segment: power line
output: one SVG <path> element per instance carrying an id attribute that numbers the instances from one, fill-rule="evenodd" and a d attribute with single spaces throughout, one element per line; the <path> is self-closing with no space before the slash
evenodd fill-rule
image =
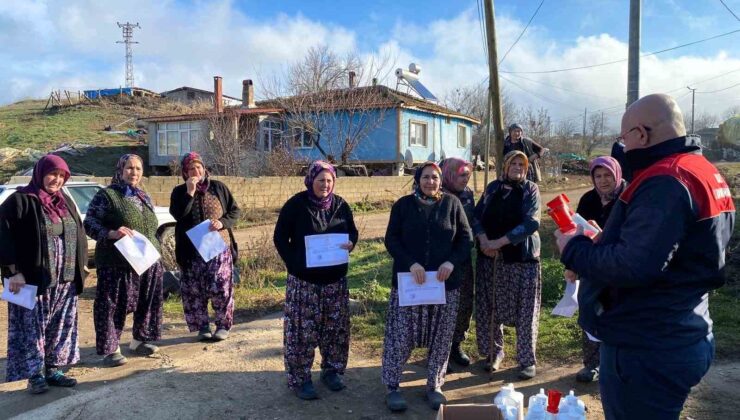
<path id="1" fill-rule="evenodd" d="M 723 0 L 720 0 L 720 1 L 722 4 L 728 11 L 730 13 L 739 21 L 740 21 L 740 19 L 729 7 Z"/>
<path id="2" fill-rule="evenodd" d="M 511 50 L 514 48 L 525 33 L 531 23 L 539 11 L 545 0 L 542 0 L 536 9 L 523 29 L 519 35 L 500 60 L 498 64 L 500 65 L 505 59 Z"/>
<path id="3" fill-rule="evenodd" d="M 714 76 L 707 79 L 704 79 L 700 81 L 696 81 L 691 83 L 688 83 L 688 85 L 694 85 L 702 83 L 719 78 L 732 73 L 740 71 L 740 68 L 738 68 L 719 75 Z M 670 93 L 675 92 L 681 90 L 683 90 L 685 86 L 682 86 L 682 87 L 667 91 L 664 92 L 666 93 Z"/>
<path id="4" fill-rule="evenodd" d="M 536 83 L 553 88 L 580 95 L 594 98 L 601 99 L 611 100 L 614 98 L 610 98 L 577 91 L 565 88 L 550 84 L 536 80 L 527 78 L 523 76 L 516 74 L 510 74 L 510 76 Z"/>
<path id="5" fill-rule="evenodd" d="M 554 73 L 585 69 L 610 65 L 627 61 L 628 58 L 590 65 L 559 69 L 540 71 L 506 71 L 502 70 L 501 73 L 514 74 L 537 74 Z M 707 38 L 692 42 L 669 48 L 640 55 L 641 58 L 659 54 L 670 51 L 708 41 L 740 32 L 740 28 L 732 31 L 717 35 Z"/>
<path id="6" fill-rule="evenodd" d="M 734 84 L 734 85 L 720 89 L 711 91 L 698 91 L 695 93 L 706 94 L 716 93 L 731 89 L 735 87 L 740 86 L 740 83 L 739 83 Z"/>
<path id="7" fill-rule="evenodd" d="M 576 109 L 572 106 L 563 102 L 558 101 L 538 94 L 534 93 L 523 87 L 517 83 L 503 76 L 499 76 L 504 80 L 510 83 L 525 92 L 540 99 L 557 104 Z"/>

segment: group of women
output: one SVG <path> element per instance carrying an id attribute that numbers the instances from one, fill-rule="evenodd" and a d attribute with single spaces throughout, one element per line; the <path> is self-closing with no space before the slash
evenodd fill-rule
<path id="1" fill-rule="evenodd" d="M 127 362 L 119 344 L 127 315 L 134 313 L 130 354 L 148 356 L 159 350 L 153 343 L 161 338 L 163 294 L 162 287 L 164 268 L 159 260 L 141 274 L 136 273 L 115 246 L 117 241 L 136 232 L 144 236 L 159 250 L 160 244 L 157 235 L 158 223 L 151 198 L 142 188 L 143 161 L 138 155 L 128 154 L 120 158 L 110 185 L 97 193 L 91 201 L 83 222 L 74 203 L 62 188 L 70 177 L 70 171 L 63 158 L 47 154 L 36 163 L 30 183 L 12 194 L 0 207 L 0 265 L 10 293 L 18 293 L 26 284 L 37 287 L 36 301 L 31 309 L 9 302 L 7 381 L 27 379 L 29 391 L 34 394 L 46 392 L 50 386 L 73 387 L 78 382 L 60 369 L 79 361 L 78 322 L 78 297 L 83 291 L 87 268 L 87 235 L 96 241 L 95 260 L 97 271 L 97 285 L 93 311 L 97 351 L 106 367 L 121 366 Z M 176 220 L 176 257 L 182 272 L 181 285 L 185 317 L 190 331 L 198 331 L 200 339 L 226 339 L 233 322 L 233 264 L 237 248 L 230 231 L 240 212 L 224 183 L 211 179 L 199 154 L 189 153 L 182 161 L 184 183 L 173 190 L 171 212 Z M 210 230 L 219 232 L 231 247 L 206 263 L 200 256 L 185 233 L 188 229 L 205 221 L 210 221 Z M 216 332 L 211 332 L 207 309 L 209 299 L 216 314 Z"/>
<path id="2" fill-rule="evenodd" d="M 504 358 L 503 325 L 516 327 L 516 358 L 522 380 L 536 375 L 536 346 L 541 293 L 540 248 L 539 234 L 541 202 L 538 185 L 530 179 L 530 156 L 516 148 L 504 156 L 502 176 L 488 185 L 476 206 L 468 183 L 473 168 L 469 162 L 456 158 L 422 164 L 415 172 L 413 192 L 393 203 L 384 243 L 393 260 L 390 297 L 387 310 L 382 361 L 382 383 L 387 387 L 386 404 L 391 411 L 403 411 L 408 407 L 400 388 L 403 368 L 414 348 L 428 348 L 426 399 L 434 410 L 446 401 L 442 389 L 450 360 L 464 367 L 471 361 L 461 348 L 475 307 L 477 346 L 488 370 L 498 370 Z M 61 189 L 71 173 L 62 159 L 48 154 L 35 165 L 32 181 L 0 206 L 0 265 L 13 293 L 25 284 L 38 285 L 37 305 L 31 310 L 9 303 L 8 381 L 28 378 L 31 393 L 43 392 L 50 386 L 74 386 L 77 382 L 59 369 L 80 359 L 77 334 L 77 296 L 82 292 L 86 269 L 86 234 L 96 240 L 97 289 L 94 310 L 97 349 L 107 367 L 126 363 L 119 344 L 127 313 L 135 313 L 130 353 L 147 356 L 159 350 L 153 343 L 161 338 L 163 265 L 159 261 L 138 276 L 114 247 L 114 241 L 138 231 L 159 247 L 151 198 L 141 189 L 142 159 L 135 155 L 122 156 L 110 185 L 92 199 L 83 225 L 72 202 Z M 284 203 L 274 230 L 274 244 L 287 269 L 284 327 L 284 358 L 288 386 L 303 400 L 319 398 L 310 375 L 317 346 L 322 357 L 320 381 L 333 392 L 346 388 L 343 379 L 348 360 L 350 333 L 348 263 L 318 267 L 307 265 L 306 236 L 324 234 L 347 234 L 347 241 L 338 246 L 351 253 L 358 241 L 358 233 L 349 204 L 334 192 L 337 176 L 333 165 L 317 160 L 308 167 L 304 190 Z M 181 288 L 186 324 L 202 340 L 226 340 L 233 323 L 234 264 L 237 248 L 231 230 L 240 212 L 226 185 L 211 178 L 200 155 L 191 152 L 182 159 L 183 183 L 172 191 L 169 210 L 176 220 L 176 259 L 182 271 Z M 610 157 L 599 157 L 590 164 L 594 190 L 583 196 L 577 212 L 602 226 L 624 185 L 618 163 Z M 399 305 L 398 273 L 409 273 L 418 285 L 428 281 L 444 282 L 445 304 L 406 306 Z M 185 232 L 204 221 L 230 245 L 226 251 L 207 262 L 202 259 Z M 577 379 L 588 381 L 598 379 L 598 347 L 584 335 L 584 367 Z M 208 313 L 209 300 L 215 312 L 215 332 L 211 328 Z M 575 274 L 566 270 L 566 279 L 575 281 Z M 476 245 L 475 269 L 471 254 Z"/>

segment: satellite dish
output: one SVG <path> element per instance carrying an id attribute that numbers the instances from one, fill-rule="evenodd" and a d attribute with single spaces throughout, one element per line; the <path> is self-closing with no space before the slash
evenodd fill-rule
<path id="1" fill-rule="evenodd" d="M 410 149 L 406 149 L 404 156 L 404 166 L 405 164 L 406 168 L 410 168 L 413 167 L 414 162 L 413 157 L 413 155 Z"/>

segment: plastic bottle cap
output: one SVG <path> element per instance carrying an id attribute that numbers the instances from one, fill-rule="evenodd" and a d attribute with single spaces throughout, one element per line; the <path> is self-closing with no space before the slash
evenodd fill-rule
<path id="1" fill-rule="evenodd" d="M 548 399 L 547 412 L 549 413 L 556 414 L 560 411 L 558 409 L 560 401 L 562 397 L 562 393 L 556 390 L 548 390 Z"/>

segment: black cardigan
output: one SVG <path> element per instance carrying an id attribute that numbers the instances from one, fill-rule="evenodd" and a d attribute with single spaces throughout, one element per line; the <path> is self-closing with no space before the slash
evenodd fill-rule
<path id="1" fill-rule="evenodd" d="M 14 192 L 0 207 L 0 263 L 3 277 L 10 277 L 9 265 L 16 265 L 15 270 L 22 273 L 27 284 L 38 286 L 37 295 L 42 295 L 48 287 L 51 281 L 50 267 L 47 254 L 43 210 L 40 200 L 34 195 L 18 192 Z M 87 261 L 87 240 L 84 229 L 75 205 L 69 197 L 63 193 L 69 213 L 76 223 L 77 229 L 76 261 L 74 282 L 77 294 L 81 294 L 84 288 L 84 281 L 87 274 L 85 268 Z"/>
<path id="2" fill-rule="evenodd" d="M 333 266 L 306 268 L 306 253 L 304 237 L 308 235 L 336 233 L 347 233 L 351 242 L 356 245 L 358 238 L 358 231 L 354 222 L 352 212 L 346 201 L 339 196 L 335 195 L 328 213 L 326 226 L 318 217 L 318 211 L 311 208 L 307 190 L 294 195 L 284 205 L 281 210 L 275 227 L 273 239 L 276 248 L 286 266 L 288 273 L 306 282 L 323 285 L 334 283 L 346 276 L 348 269 L 348 264 Z"/>
<path id="3" fill-rule="evenodd" d="M 195 199 L 187 193 L 186 184 L 181 184 L 174 188 L 171 194 L 169 211 L 176 221 L 175 232 L 176 246 L 175 252 L 177 261 L 181 268 L 186 267 L 193 259 L 201 257 L 188 237 L 186 232 L 204 220 L 196 220 L 192 213 L 192 207 Z M 207 192 L 214 194 L 219 200 L 224 211 L 224 215 L 219 220 L 223 225 L 223 229 L 227 229 L 231 240 L 231 247 L 235 263 L 238 256 L 238 248 L 234 238 L 232 228 L 239 219 L 240 211 L 231 193 L 225 184 L 219 181 L 211 179 Z"/>
<path id="4" fill-rule="evenodd" d="M 410 267 L 415 263 L 422 265 L 426 271 L 437 271 L 440 265 L 449 260 L 455 267 L 452 274 L 445 283 L 446 290 L 453 290 L 459 288 L 461 280 L 459 275 L 463 263 L 470 258 L 470 253 L 473 243 L 472 233 L 463 207 L 458 198 L 445 192 L 441 200 L 434 204 L 427 219 L 422 205 L 413 194 L 402 197 L 393 204 L 385 238 L 385 246 L 394 260 L 392 284 L 394 289 L 397 288 L 397 272 L 410 272 Z"/>

